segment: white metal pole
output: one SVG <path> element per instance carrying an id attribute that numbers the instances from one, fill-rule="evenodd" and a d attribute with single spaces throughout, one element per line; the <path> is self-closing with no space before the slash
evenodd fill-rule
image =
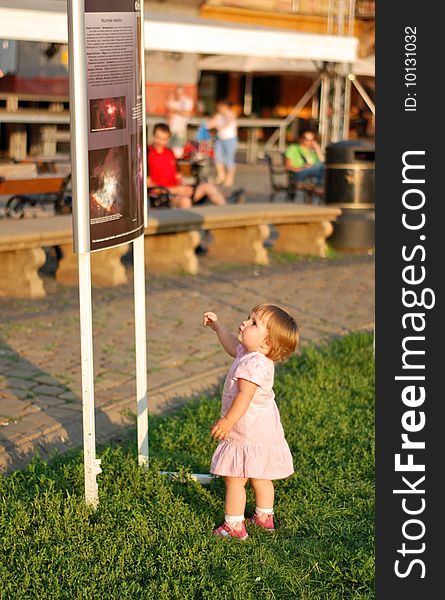
<path id="1" fill-rule="evenodd" d="M 355 9 L 356 1 L 354 0 L 350 0 L 349 3 L 349 13 L 348 11 L 349 16 L 348 31 L 348 36 L 351 37 L 354 35 L 355 17 Z"/>
<path id="2" fill-rule="evenodd" d="M 144 245 L 144 234 L 133 241 L 134 273 L 134 292 L 135 316 L 136 371 L 137 411 L 138 464 L 148 466 L 148 404 L 147 381 L 146 336 L 145 284 Z"/>
<path id="3" fill-rule="evenodd" d="M 90 253 L 79 254 L 79 288 L 81 355 L 83 420 L 85 497 L 86 503 L 95 507 L 98 503 L 98 486 L 95 477 L 101 472 L 100 465 L 100 460 L 96 460 L 95 435 L 94 392 L 93 357 L 92 316 L 91 275 Z"/>
<path id="4" fill-rule="evenodd" d="M 149 462 L 148 421 L 148 397 L 147 374 L 146 304 L 145 291 L 145 262 L 144 233 L 133 242 L 134 286 L 135 318 L 136 373 L 137 415 L 138 461 L 139 465 L 144 465 L 148 467 Z M 145 50 L 144 27 L 144 3 L 141 2 L 141 37 L 142 101 L 142 142 L 143 178 L 144 212 L 144 227 L 148 226 L 148 211 L 146 179 L 147 175 L 147 139 L 145 81 Z"/>
<path id="5" fill-rule="evenodd" d="M 365 89 L 361 84 L 354 74 L 350 73 L 348 77 L 359 93 L 375 117 L 375 105 L 374 103 L 367 93 Z"/>
<path id="6" fill-rule="evenodd" d="M 349 139 L 350 112 L 351 106 L 351 81 L 348 75 L 345 79 L 344 86 L 345 84 L 344 99 L 343 127 L 343 139 Z M 352 69 L 351 63 L 348 67 L 349 73 Z"/>
<path id="7" fill-rule="evenodd" d="M 330 118 L 328 114 L 328 102 L 329 90 L 331 82 L 330 75 L 324 73 L 321 77 L 320 107 L 319 130 L 321 141 L 321 145 L 323 150 L 329 142 L 329 122 Z"/>
<path id="8" fill-rule="evenodd" d="M 91 274 L 91 267 L 89 249 L 90 242 L 89 217 L 88 150 L 87 133 L 88 129 L 86 76 L 85 28 L 84 17 L 84 3 L 79 0 L 68 0 L 69 58 L 70 90 L 70 112 L 72 183 L 74 200 L 73 209 L 73 225 L 74 251 L 79 253 L 79 285 L 81 360 L 84 454 L 85 502 L 95 507 L 98 503 L 98 489 L 96 477 L 100 472 L 100 461 L 96 460 L 95 441 L 94 390 L 92 321 Z"/>
<path id="9" fill-rule="evenodd" d="M 89 179 L 88 162 L 88 122 L 87 83 L 84 10 L 84 2 L 80 0 L 68 0 L 69 62 L 70 88 L 70 123 L 72 186 L 74 199 L 73 208 L 73 230 L 74 252 L 81 254 L 90 251 Z"/>
<path id="10" fill-rule="evenodd" d="M 340 131 L 343 119 L 342 102 L 342 90 L 343 86 L 344 78 L 339 72 L 339 64 L 335 65 L 334 85 L 332 115 L 332 142 L 338 142 L 341 136 Z"/>

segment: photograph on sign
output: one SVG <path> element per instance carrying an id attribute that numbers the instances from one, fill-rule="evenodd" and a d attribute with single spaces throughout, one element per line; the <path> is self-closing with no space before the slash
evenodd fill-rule
<path id="1" fill-rule="evenodd" d="M 122 218 L 122 212 L 129 201 L 128 151 L 127 145 L 115 148 L 101 149 L 89 152 L 90 192 L 90 211 L 91 223 L 95 224 L 114 221 Z"/>
<path id="2" fill-rule="evenodd" d="M 102 0 L 85 0 L 85 40 L 87 61 L 88 137 L 90 251 L 94 251 L 129 242 L 143 234 L 144 226 L 143 192 L 142 111 L 142 73 L 140 44 L 141 36 L 141 17 L 133 2 L 113 2 Z"/>
<path id="3" fill-rule="evenodd" d="M 90 113 L 91 133 L 117 129 L 125 129 L 126 125 L 126 108 L 125 97 L 121 97 L 117 98 L 101 98 L 90 100 Z"/>

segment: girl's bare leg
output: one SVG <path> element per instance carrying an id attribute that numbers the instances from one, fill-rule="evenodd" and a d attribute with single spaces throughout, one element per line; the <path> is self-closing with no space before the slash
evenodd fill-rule
<path id="1" fill-rule="evenodd" d="M 259 509 L 263 508 L 266 509 L 272 509 L 274 504 L 274 489 L 273 482 L 269 480 L 259 479 L 251 479 L 252 486 L 254 490 L 255 495 L 256 507 Z M 264 519 L 268 516 L 264 515 L 263 519 Z M 263 518 L 259 515 L 260 520 Z"/>
<path id="2" fill-rule="evenodd" d="M 239 516 L 244 515 L 246 500 L 246 495 L 245 486 L 248 480 L 247 478 L 224 477 L 226 489 L 225 502 L 225 514 L 228 516 Z"/>

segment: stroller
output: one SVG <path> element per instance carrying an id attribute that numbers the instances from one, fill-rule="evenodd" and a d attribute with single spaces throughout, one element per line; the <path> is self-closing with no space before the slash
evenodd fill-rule
<path id="1" fill-rule="evenodd" d="M 200 178 L 207 180 L 210 174 L 211 165 L 214 158 L 213 138 L 209 131 L 206 127 L 203 121 L 199 126 L 194 140 L 187 143 L 184 148 L 182 158 L 196 165 L 196 171 L 199 171 Z"/>

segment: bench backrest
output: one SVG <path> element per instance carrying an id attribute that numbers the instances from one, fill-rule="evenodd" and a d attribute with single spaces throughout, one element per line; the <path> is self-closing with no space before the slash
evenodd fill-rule
<path id="1" fill-rule="evenodd" d="M 0 195 L 13 195 L 49 193 L 56 193 L 60 191 L 65 184 L 65 177 L 41 177 L 18 179 L 4 179 L 0 178 Z"/>

